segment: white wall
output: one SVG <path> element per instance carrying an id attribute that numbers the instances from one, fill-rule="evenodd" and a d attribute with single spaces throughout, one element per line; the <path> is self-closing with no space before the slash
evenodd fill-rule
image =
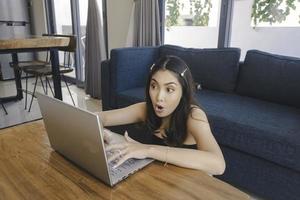
<path id="1" fill-rule="evenodd" d="M 107 9 L 108 41 L 108 47 L 109 53 L 111 49 L 116 48 L 124 47 L 126 46 L 127 36 L 130 20 L 131 13 L 134 1 L 132 0 L 107 0 Z"/>
<path id="2" fill-rule="evenodd" d="M 247 50 L 252 49 L 256 49 L 273 53 L 291 56 L 300 57 L 300 27 L 256 27 L 254 30 L 251 26 L 251 8 L 254 0 L 234 0 L 234 10 L 232 28 L 231 41 L 230 45 L 234 47 L 238 47 L 242 49 L 241 59 L 244 60 L 244 57 Z"/>

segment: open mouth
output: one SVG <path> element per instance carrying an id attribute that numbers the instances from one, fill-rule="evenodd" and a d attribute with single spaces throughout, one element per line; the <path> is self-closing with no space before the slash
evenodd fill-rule
<path id="1" fill-rule="evenodd" d="M 164 108 L 163 106 L 159 105 L 156 104 L 155 107 L 155 111 L 158 112 L 158 113 L 163 112 Z"/>

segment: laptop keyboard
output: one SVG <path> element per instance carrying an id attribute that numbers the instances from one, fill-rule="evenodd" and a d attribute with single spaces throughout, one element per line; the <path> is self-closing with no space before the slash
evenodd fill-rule
<path id="1" fill-rule="evenodd" d="M 131 171 L 131 170 L 135 164 L 135 160 L 133 159 L 129 159 L 123 163 L 118 167 L 117 168 L 113 168 L 113 167 L 115 163 L 113 162 L 112 162 L 108 164 L 110 173 L 112 176 L 116 176 L 116 175 L 125 171 L 127 172 Z"/>
<path id="2" fill-rule="evenodd" d="M 112 176 L 116 176 L 116 175 L 121 173 L 125 171 L 131 171 L 131 169 L 135 166 L 136 160 L 131 158 L 131 159 L 126 160 L 126 161 L 116 168 L 113 168 L 113 167 L 116 163 L 117 162 L 113 161 L 109 163 L 108 162 L 109 171 Z M 108 158 L 114 154 L 111 152 L 106 152 L 107 158 Z"/>

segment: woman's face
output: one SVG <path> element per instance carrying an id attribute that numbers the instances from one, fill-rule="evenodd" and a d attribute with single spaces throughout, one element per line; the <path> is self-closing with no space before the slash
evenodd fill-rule
<path id="1" fill-rule="evenodd" d="M 179 103 L 182 95 L 182 87 L 178 80 L 177 79 L 174 73 L 168 70 L 158 70 L 152 77 L 150 81 L 149 93 L 153 106 L 153 108 L 155 112 L 158 117 L 166 117 L 173 113 L 174 109 L 175 110 Z"/>

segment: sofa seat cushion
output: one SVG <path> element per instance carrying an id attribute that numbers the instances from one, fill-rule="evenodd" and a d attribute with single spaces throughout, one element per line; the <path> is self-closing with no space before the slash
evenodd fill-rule
<path id="1" fill-rule="evenodd" d="M 118 93 L 117 98 L 118 106 L 119 108 L 128 106 L 134 103 L 136 103 L 140 102 L 145 101 L 145 88 L 143 87 L 139 87 L 131 89 Z"/>
<path id="2" fill-rule="evenodd" d="M 198 99 L 208 116 L 212 130 L 218 142 L 223 145 L 251 154 L 290 168 L 300 171 L 300 109 L 255 99 L 249 97 L 245 97 L 232 94 L 228 94 L 206 90 L 202 90 L 196 94 Z"/>

